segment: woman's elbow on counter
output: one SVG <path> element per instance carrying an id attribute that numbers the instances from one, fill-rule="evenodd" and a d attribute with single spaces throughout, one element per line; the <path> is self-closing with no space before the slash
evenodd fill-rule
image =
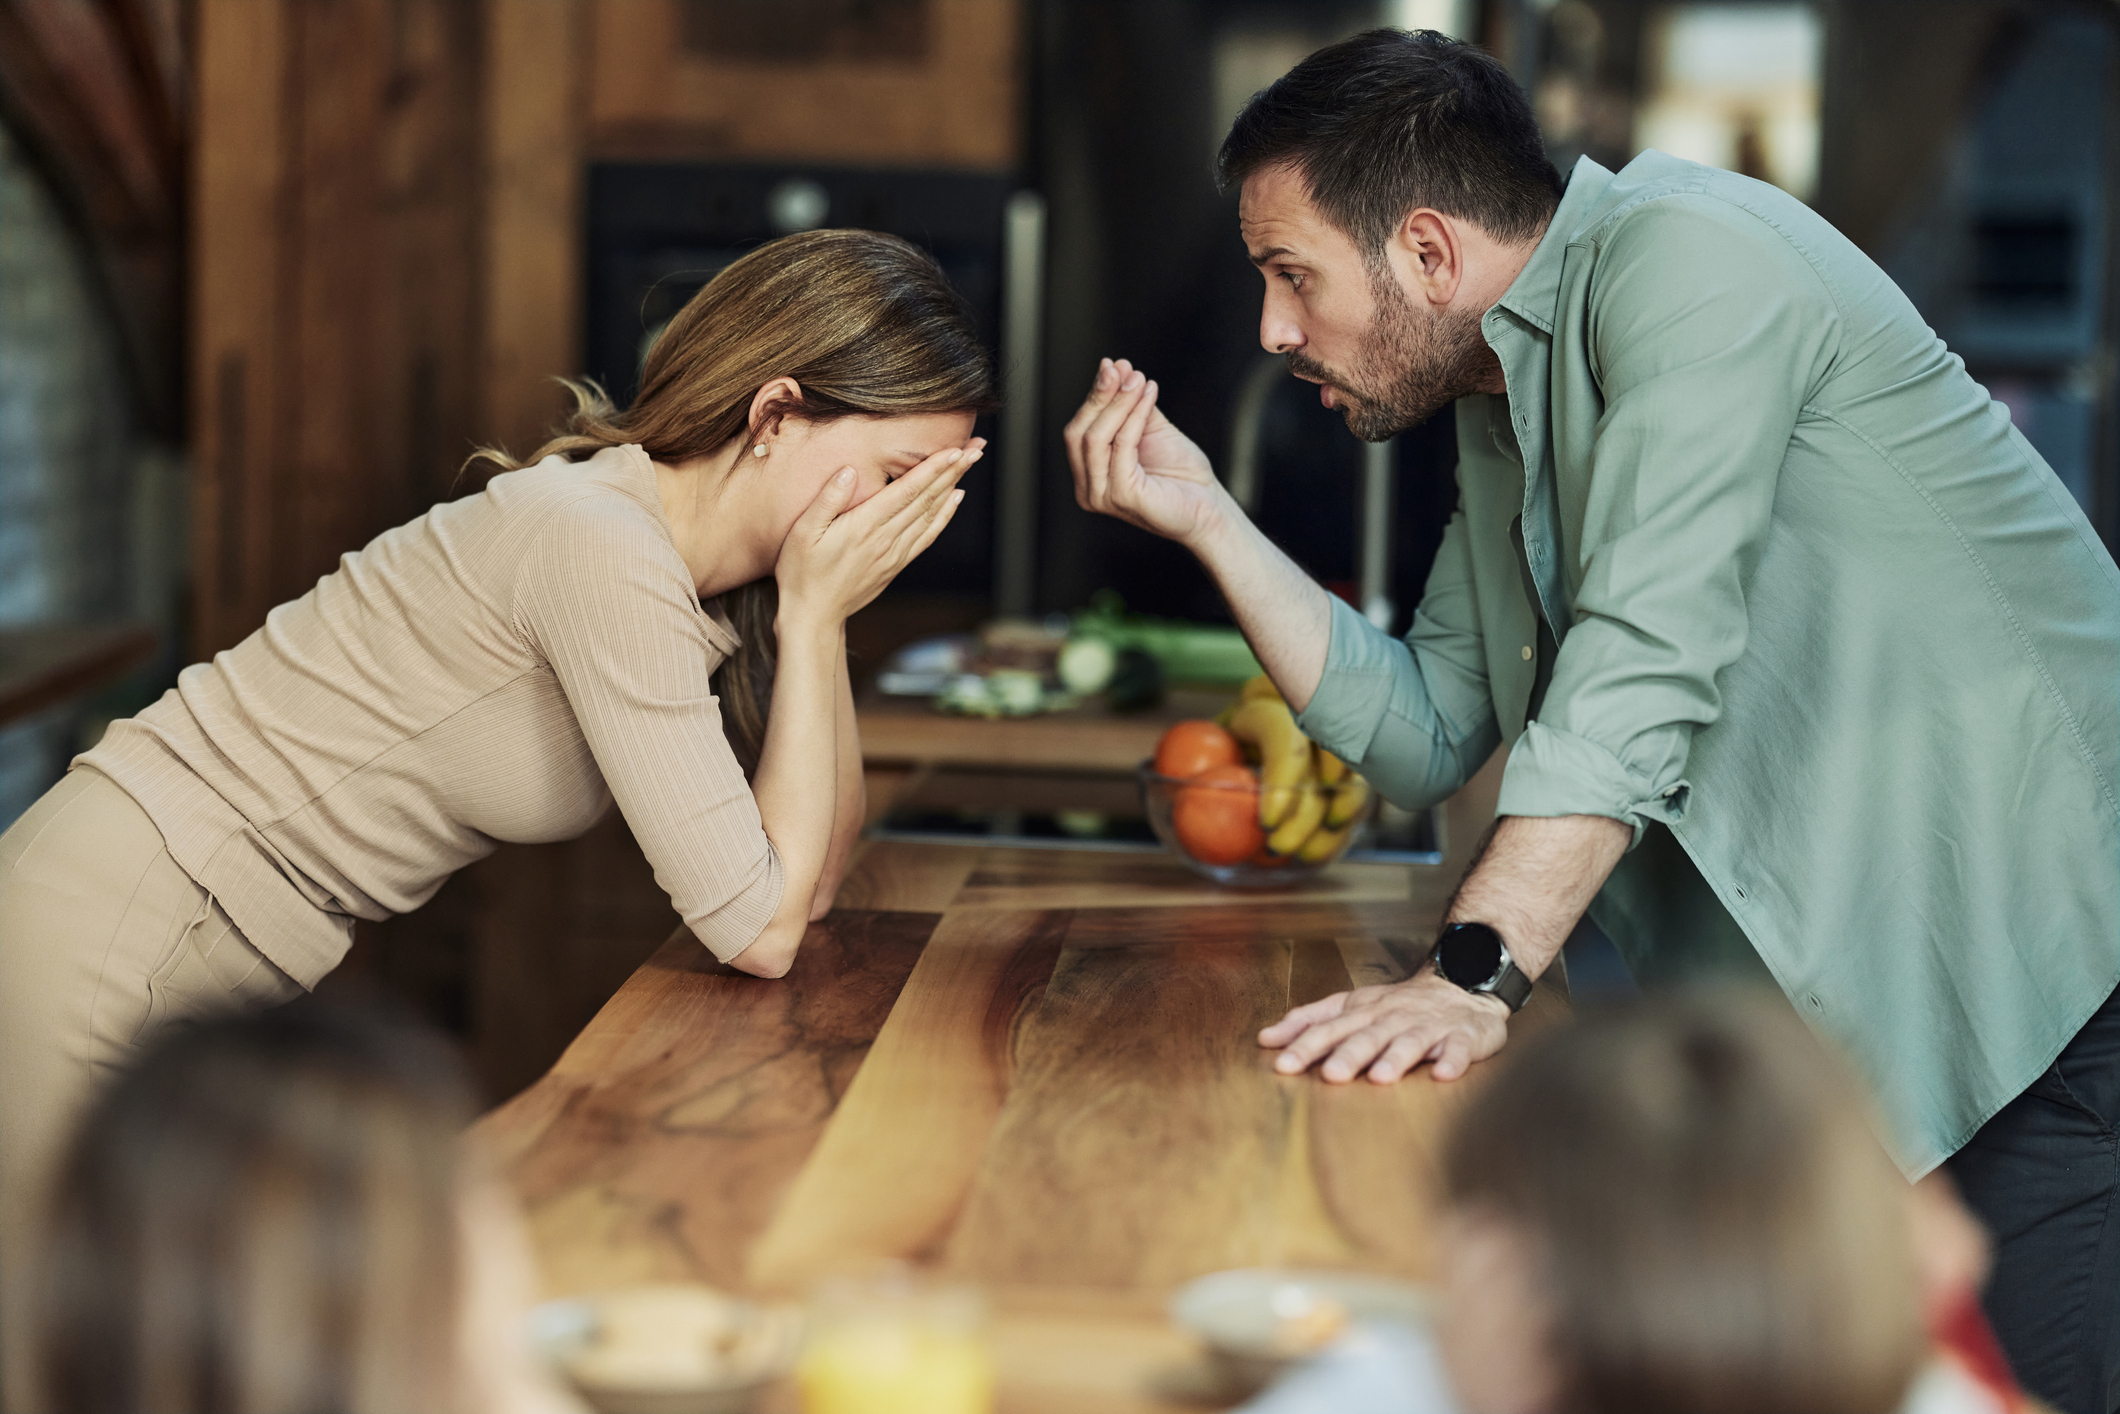
<path id="1" fill-rule="evenodd" d="M 807 920 L 813 923 L 823 920 L 836 905 L 836 897 L 844 878 L 845 870 L 841 868 L 836 870 L 828 870 L 826 876 L 820 880 L 812 896 Z"/>
<path id="2" fill-rule="evenodd" d="M 793 964 L 807 928 L 804 922 L 778 918 L 768 924 L 751 943 L 727 960 L 728 966 L 761 978 L 779 978 L 785 976 Z"/>

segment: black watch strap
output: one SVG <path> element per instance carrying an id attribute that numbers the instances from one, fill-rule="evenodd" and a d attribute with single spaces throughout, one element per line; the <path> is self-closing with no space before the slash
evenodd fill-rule
<path id="1" fill-rule="evenodd" d="M 1516 966 L 1498 930 L 1482 922 L 1462 922 L 1447 927 L 1439 937 L 1434 956 L 1437 970 L 1445 979 L 1469 991 L 1491 994 L 1504 1002 L 1512 1014 L 1524 1007 L 1533 990 L 1533 979 Z"/>

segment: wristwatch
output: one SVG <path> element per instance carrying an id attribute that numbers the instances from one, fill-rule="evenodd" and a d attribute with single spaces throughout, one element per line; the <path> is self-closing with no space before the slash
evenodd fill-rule
<path id="1" fill-rule="evenodd" d="M 1512 1013 L 1521 1009 L 1531 995 L 1534 981 L 1516 966 L 1496 928 L 1480 922 L 1461 922 L 1444 929 L 1439 938 L 1434 954 L 1435 967 L 1442 977 L 1467 991 L 1491 994 L 1504 1002 Z"/>

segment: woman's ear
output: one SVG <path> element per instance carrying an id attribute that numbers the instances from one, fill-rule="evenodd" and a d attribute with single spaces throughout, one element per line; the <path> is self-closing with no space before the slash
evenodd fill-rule
<path id="1" fill-rule="evenodd" d="M 802 403 L 802 390 L 794 379 L 783 376 L 767 381 L 755 394 L 750 408 L 748 421 L 749 433 L 748 440 L 753 447 L 769 447 L 773 439 L 779 436 L 784 422 Z"/>

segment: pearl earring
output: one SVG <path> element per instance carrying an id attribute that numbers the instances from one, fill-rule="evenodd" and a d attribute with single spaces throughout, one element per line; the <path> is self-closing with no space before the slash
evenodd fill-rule
<path id="1" fill-rule="evenodd" d="M 755 457 L 762 458 L 766 456 L 768 450 L 766 444 L 757 444 L 752 451 Z"/>

